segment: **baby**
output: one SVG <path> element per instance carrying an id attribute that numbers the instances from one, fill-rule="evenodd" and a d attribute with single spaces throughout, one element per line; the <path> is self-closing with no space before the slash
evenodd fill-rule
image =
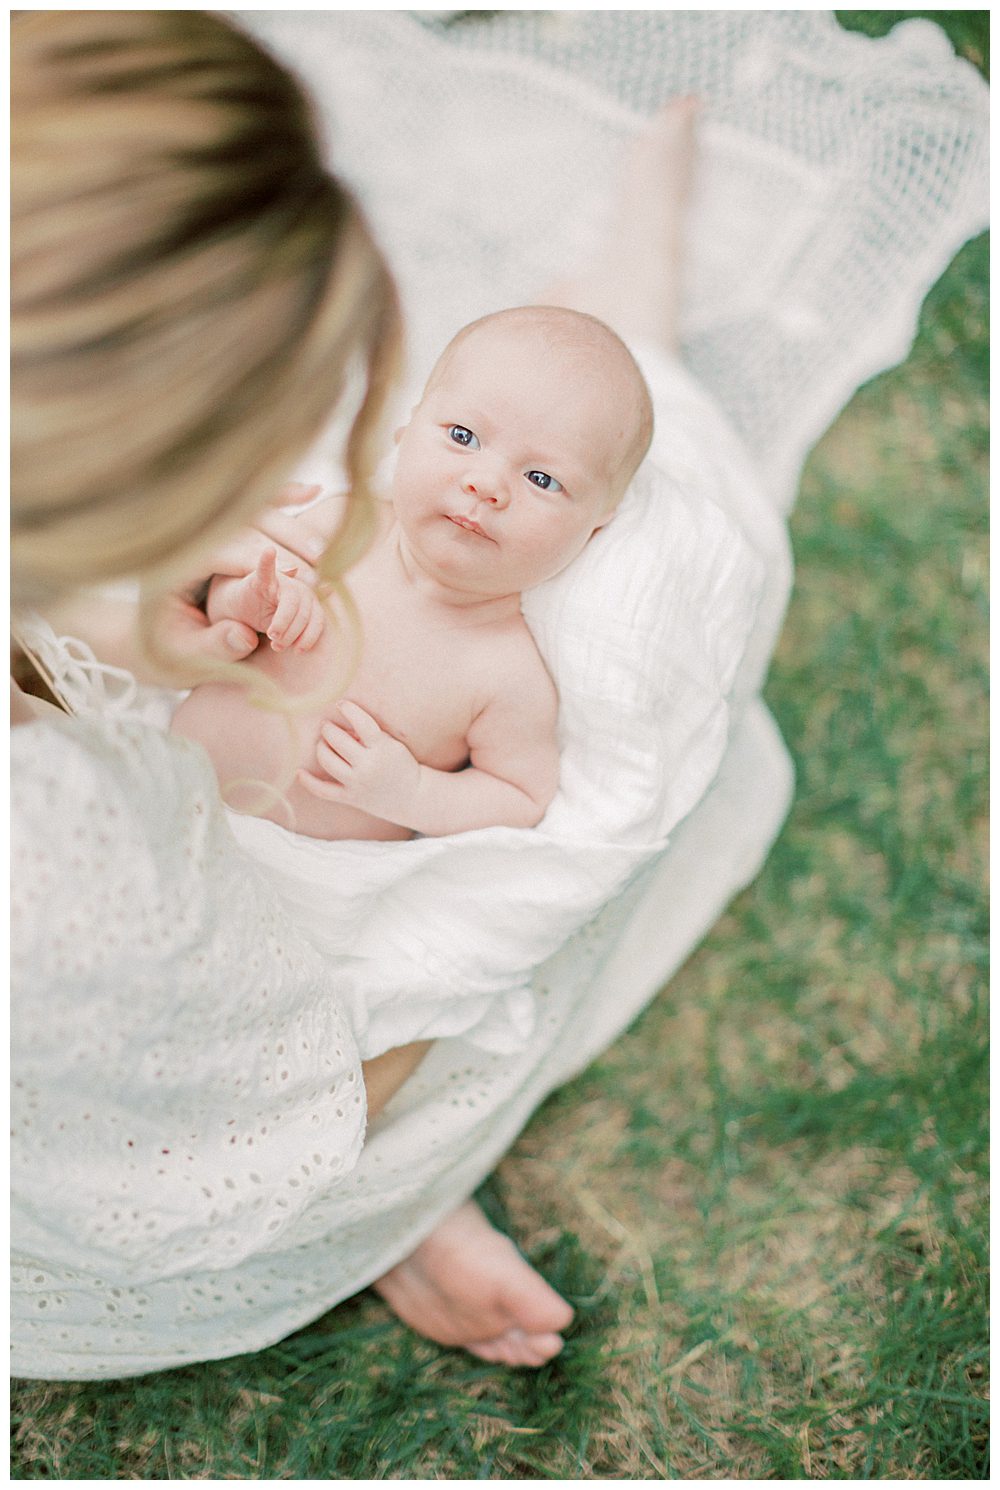
<path id="1" fill-rule="evenodd" d="M 652 409 L 644 379 L 624 344 L 604 323 L 574 310 L 529 306 L 488 316 L 459 331 L 437 362 L 407 425 L 397 433 L 398 455 L 391 495 L 376 542 L 350 572 L 349 589 L 361 624 L 361 655 L 344 698 L 329 700 L 331 682 L 344 672 L 344 630 L 326 626 L 322 607 L 306 583 L 277 569 L 271 549 L 246 578 L 215 577 L 206 600 L 209 618 L 245 621 L 270 640 L 241 665 L 258 669 L 288 697 L 313 695 L 317 705 L 291 716 L 256 709 L 240 685 L 209 682 L 194 689 L 174 716 L 173 728 L 205 746 L 231 804 L 287 824 L 290 808 L 296 832 L 323 839 L 406 839 L 414 834 L 441 835 L 487 826 L 534 826 L 558 787 L 557 694 L 520 612 L 521 592 L 561 572 L 612 515 L 651 441 Z M 325 536 L 336 526 L 341 498 L 311 508 L 298 520 Z M 273 785 L 283 798 L 261 806 L 259 782 Z M 291 718 L 295 779 L 288 787 Z"/>

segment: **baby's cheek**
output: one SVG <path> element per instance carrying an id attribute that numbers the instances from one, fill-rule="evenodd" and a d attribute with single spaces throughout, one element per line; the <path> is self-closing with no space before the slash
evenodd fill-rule
<path id="1" fill-rule="evenodd" d="M 415 461 L 408 462 L 405 469 L 397 473 L 396 488 L 397 500 L 402 500 L 410 511 L 416 514 L 422 514 L 430 507 L 436 490 L 440 485 L 440 479 L 435 473 L 432 466 L 426 462 Z"/>
<path id="2" fill-rule="evenodd" d="M 564 519 L 555 525 L 554 530 L 550 534 L 549 548 L 560 568 L 564 567 L 580 554 L 589 540 L 593 531 L 589 521 L 585 522 L 577 521 L 569 522 Z"/>

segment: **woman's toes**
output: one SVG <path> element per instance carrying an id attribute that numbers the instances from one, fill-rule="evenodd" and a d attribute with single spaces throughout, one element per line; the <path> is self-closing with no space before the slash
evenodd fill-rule
<path id="1" fill-rule="evenodd" d="M 516 1367 L 540 1367 L 560 1353 L 564 1344 L 561 1336 L 555 1333 L 527 1334 L 515 1327 L 494 1339 L 467 1344 L 464 1349 L 484 1360 Z"/>
<path id="2" fill-rule="evenodd" d="M 374 1283 L 377 1291 L 406 1323 L 441 1344 L 462 1346 L 482 1359 L 514 1366 L 540 1366 L 557 1354 L 564 1345 L 559 1331 L 567 1327 L 574 1316 L 571 1306 L 535 1271 L 510 1240 L 494 1229 L 476 1204 L 468 1202 L 443 1219 L 432 1233 L 410 1256 Z"/>

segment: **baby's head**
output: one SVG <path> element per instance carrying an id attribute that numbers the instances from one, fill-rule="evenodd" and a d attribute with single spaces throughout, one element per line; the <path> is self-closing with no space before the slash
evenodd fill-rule
<path id="1" fill-rule="evenodd" d="M 610 328 L 589 315 L 558 307 L 532 306 L 496 312 L 462 329 L 439 357 L 409 424 L 402 431 L 393 493 L 398 519 L 410 543 L 461 588 L 519 591 L 541 582 L 563 569 L 612 515 L 649 446 L 654 418 L 645 381 L 627 348 Z"/>
<path id="2" fill-rule="evenodd" d="M 474 378 L 481 369 L 510 361 L 512 375 L 527 361 L 548 396 L 537 408 L 538 419 L 544 419 L 549 399 L 558 408 L 559 422 L 566 416 L 577 418 L 580 427 L 573 458 L 588 465 L 607 487 L 608 513 L 613 511 L 648 450 L 653 431 L 653 410 L 645 380 L 628 348 L 611 328 L 593 316 L 563 307 L 531 305 L 504 310 L 483 317 L 460 330 L 444 350 L 429 376 L 424 398 L 446 378 Z"/>

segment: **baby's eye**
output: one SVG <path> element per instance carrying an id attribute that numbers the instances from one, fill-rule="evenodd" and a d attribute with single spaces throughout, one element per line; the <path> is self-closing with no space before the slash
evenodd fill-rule
<path id="1" fill-rule="evenodd" d="M 471 431 L 465 427 L 457 425 L 453 425 L 448 428 L 448 435 L 454 442 L 466 448 L 475 449 L 480 448 L 477 436 Z"/>
<path id="2" fill-rule="evenodd" d="M 542 471 L 533 470 L 526 473 L 527 479 L 541 489 L 550 492 L 560 492 L 564 489 L 559 481 Z"/>

